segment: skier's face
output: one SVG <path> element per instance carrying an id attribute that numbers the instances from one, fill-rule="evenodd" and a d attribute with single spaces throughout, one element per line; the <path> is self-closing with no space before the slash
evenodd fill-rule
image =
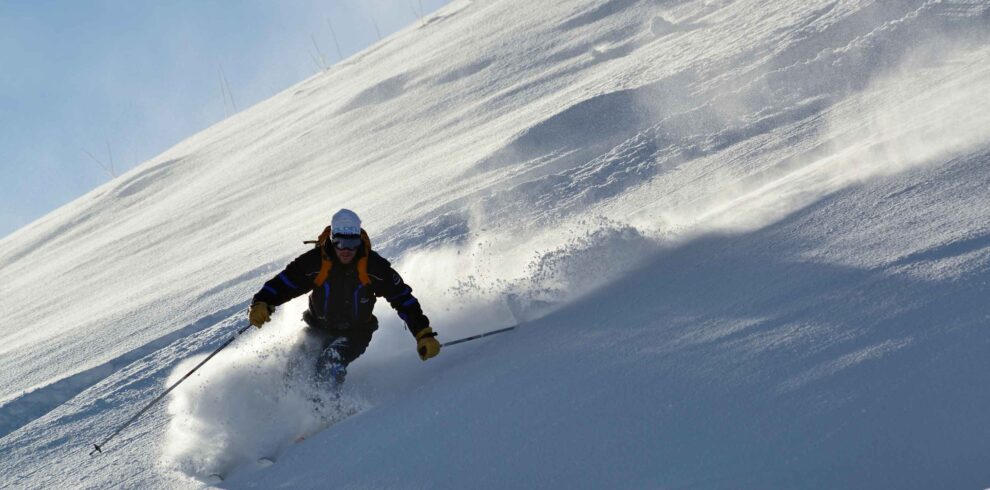
<path id="1" fill-rule="evenodd" d="M 354 259 L 357 253 L 358 248 L 362 242 L 360 235 L 347 235 L 341 234 L 339 235 L 334 235 L 331 242 L 333 248 L 339 261 L 343 264 L 350 264 Z"/>
<path id="2" fill-rule="evenodd" d="M 343 264 L 350 264 L 354 259 L 356 255 L 356 249 L 342 249 L 334 248 L 336 254 L 339 261 Z"/>

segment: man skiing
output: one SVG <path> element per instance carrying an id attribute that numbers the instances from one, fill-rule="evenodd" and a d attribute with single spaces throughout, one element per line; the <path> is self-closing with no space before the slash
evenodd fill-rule
<path id="1" fill-rule="evenodd" d="M 249 314 L 250 323 L 259 328 L 269 320 L 276 307 L 302 294 L 309 293 L 309 306 L 303 316 L 308 334 L 319 340 L 320 352 L 317 362 L 317 380 L 339 387 L 346 375 L 347 366 L 365 352 L 378 325 L 378 319 L 372 314 L 377 296 L 383 296 L 397 312 L 417 341 L 417 351 L 423 361 L 438 355 L 440 348 L 439 342 L 411 289 L 385 259 L 373 250 L 367 234 L 361 227 L 361 221 L 353 211 L 342 209 L 332 216 L 331 225 L 324 230 L 314 248 L 296 258 L 279 274 L 265 283 L 261 290 L 254 295 Z"/>

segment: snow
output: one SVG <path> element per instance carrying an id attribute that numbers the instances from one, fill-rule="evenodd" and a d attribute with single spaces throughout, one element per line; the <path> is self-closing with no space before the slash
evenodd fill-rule
<path id="1" fill-rule="evenodd" d="M 990 152 L 990 6 L 983 2 L 649 2 L 645 1 L 475 2 L 460 0 L 346 61 L 209 129 L 0 241 L 0 483 L 15 488 L 75 487 L 199 488 L 214 470 L 228 474 L 220 487 L 658 488 L 986 488 L 990 483 L 990 420 L 988 384 Z M 443 342 L 522 322 L 517 330 L 448 348 L 424 364 L 399 320 L 383 305 L 380 329 L 367 353 L 352 365 L 343 399 L 357 413 L 323 431 L 305 385 L 284 376 L 298 344 L 304 298 L 285 305 L 262 330 L 249 330 L 91 458 L 89 450 L 244 325 L 246 303 L 261 284 L 297 255 L 341 206 L 358 211 L 374 243 L 413 287 Z M 256 463 L 261 456 L 278 460 L 268 468 Z"/>
<path id="2" fill-rule="evenodd" d="M 205 478 L 213 474 L 230 475 L 240 463 L 276 457 L 299 438 L 312 434 L 336 420 L 338 412 L 359 412 L 365 405 L 361 399 L 347 392 L 342 407 L 313 403 L 313 386 L 306 381 L 313 376 L 311 365 L 297 366 L 293 375 L 286 374 L 290 360 L 303 357 L 296 351 L 305 345 L 297 321 L 306 305 L 296 301 L 292 306 L 277 314 L 271 325 L 265 327 L 265 335 L 245 333 L 237 348 L 216 359 L 178 386 L 168 405 L 169 426 L 161 458 L 184 473 Z M 189 358 L 176 366 L 166 383 L 171 386 L 206 357 L 202 355 Z M 309 356 L 316 356 L 310 347 Z"/>

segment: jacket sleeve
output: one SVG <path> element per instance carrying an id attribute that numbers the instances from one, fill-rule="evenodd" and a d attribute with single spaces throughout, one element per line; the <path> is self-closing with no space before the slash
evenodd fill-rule
<path id="1" fill-rule="evenodd" d="M 318 250 L 314 249 L 296 258 L 280 273 L 265 283 L 261 289 L 253 296 L 252 303 L 263 302 L 273 306 L 277 306 L 285 303 L 294 298 L 310 292 L 314 287 L 313 279 L 318 272 L 320 262 Z M 314 271 L 314 261 L 316 270 Z"/>
<path id="2" fill-rule="evenodd" d="M 430 326 L 430 322 L 423 312 L 418 300 L 413 296 L 411 287 L 405 283 L 401 277 L 390 265 L 387 260 L 379 257 L 376 266 L 369 273 L 377 284 L 375 291 L 376 295 L 384 297 L 405 323 L 410 331 L 414 336 L 423 329 Z"/>

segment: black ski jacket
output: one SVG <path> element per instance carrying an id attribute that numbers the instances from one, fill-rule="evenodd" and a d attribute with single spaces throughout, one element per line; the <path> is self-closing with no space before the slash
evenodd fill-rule
<path id="1" fill-rule="evenodd" d="M 324 283 L 318 287 L 313 283 L 321 268 L 322 256 L 318 246 L 293 260 L 283 271 L 265 283 L 261 290 L 254 295 L 253 302 L 264 302 L 275 307 L 303 294 L 310 293 L 308 309 L 303 318 L 311 326 L 340 334 L 351 332 L 375 330 L 378 326 L 377 320 L 372 313 L 378 296 L 384 297 L 405 323 L 414 336 L 429 325 L 429 319 L 424 315 L 417 299 L 413 296 L 411 287 L 406 284 L 388 261 L 372 250 L 368 252 L 367 268 L 370 285 L 366 286 L 360 282 L 355 264 L 366 252 L 361 248 L 352 264 L 345 265 L 338 262 L 335 255 L 331 252 L 331 259 L 334 263 Z"/>

